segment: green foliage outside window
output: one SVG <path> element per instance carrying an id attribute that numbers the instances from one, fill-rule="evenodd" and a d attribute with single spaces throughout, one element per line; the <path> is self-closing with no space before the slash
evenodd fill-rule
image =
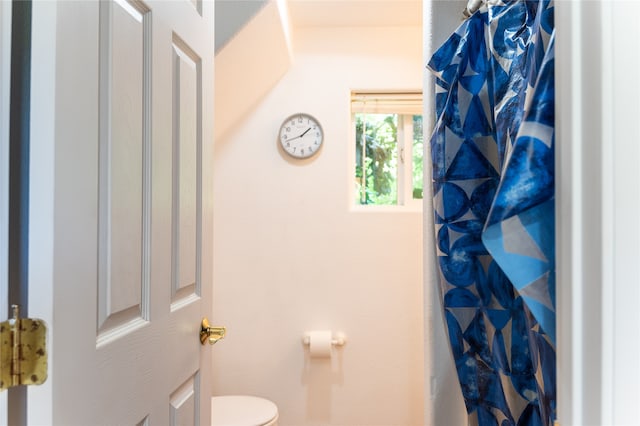
<path id="1" fill-rule="evenodd" d="M 356 114 L 356 182 L 357 196 L 360 204 L 392 205 L 397 204 L 397 128 L 398 116 L 394 114 Z M 365 157 L 363 163 L 363 129 L 364 129 L 366 141 L 364 149 Z"/>
<path id="2" fill-rule="evenodd" d="M 398 175 L 399 171 L 398 156 L 398 114 L 355 114 L 356 132 L 355 144 L 356 160 L 355 180 L 356 190 L 356 203 L 364 205 L 398 205 Z M 414 199 L 422 199 L 423 175 L 423 156 L 422 115 L 413 115 L 413 122 L 412 148 L 405 151 L 412 152 L 412 193 Z M 363 141 L 363 130 L 365 138 Z"/>
<path id="3" fill-rule="evenodd" d="M 423 199 L 423 119 L 422 115 L 413 115 L 413 164 L 413 180 L 412 193 L 414 199 Z"/>

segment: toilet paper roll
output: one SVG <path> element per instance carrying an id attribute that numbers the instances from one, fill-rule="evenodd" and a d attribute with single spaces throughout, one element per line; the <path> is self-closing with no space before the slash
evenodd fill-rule
<path id="1" fill-rule="evenodd" d="M 309 341 L 309 346 L 310 356 L 313 358 L 326 358 L 331 357 L 332 345 L 332 331 L 313 331 L 308 333 Z"/>

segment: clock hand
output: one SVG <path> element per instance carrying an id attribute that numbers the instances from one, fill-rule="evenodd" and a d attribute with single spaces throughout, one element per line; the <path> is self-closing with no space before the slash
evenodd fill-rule
<path id="1" fill-rule="evenodd" d="M 289 139 L 287 140 L 291 141 L 298 138 L 302 138 L 307 132 L 311 130 L 311 128 L 308 128 L 307 130 L 300 135 L 297 136 Z"/>

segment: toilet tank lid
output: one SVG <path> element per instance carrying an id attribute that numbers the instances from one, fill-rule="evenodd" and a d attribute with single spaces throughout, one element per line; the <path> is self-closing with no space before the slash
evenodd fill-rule
<path id="1" fill-rule="evenodd" d="M 266 424 L 275 419 L 278 415 L 277 406 L 272 402 L 266 399 L 254 396 L 234 395 L 218 396 L 212 398 L 212 426 L 235 426 L 262 425 Z"/>

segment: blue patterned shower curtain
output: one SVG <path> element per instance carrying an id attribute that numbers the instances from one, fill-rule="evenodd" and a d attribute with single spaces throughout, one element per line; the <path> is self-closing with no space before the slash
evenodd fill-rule
<path id="1" fill-rule="evenodd" d="M 440 273 L 440 287 L 448 335 L 470 423 L 480 425 L 553 425 L 556 406 L 555 335 L 554 163 L 554 95 L 553 4 L 548 0 L 523 1 L 490 0 L 460 26 L 432 57 L 427 67 L 436 75 L 436 123 L 431 139 L 436 240 Z"/>

